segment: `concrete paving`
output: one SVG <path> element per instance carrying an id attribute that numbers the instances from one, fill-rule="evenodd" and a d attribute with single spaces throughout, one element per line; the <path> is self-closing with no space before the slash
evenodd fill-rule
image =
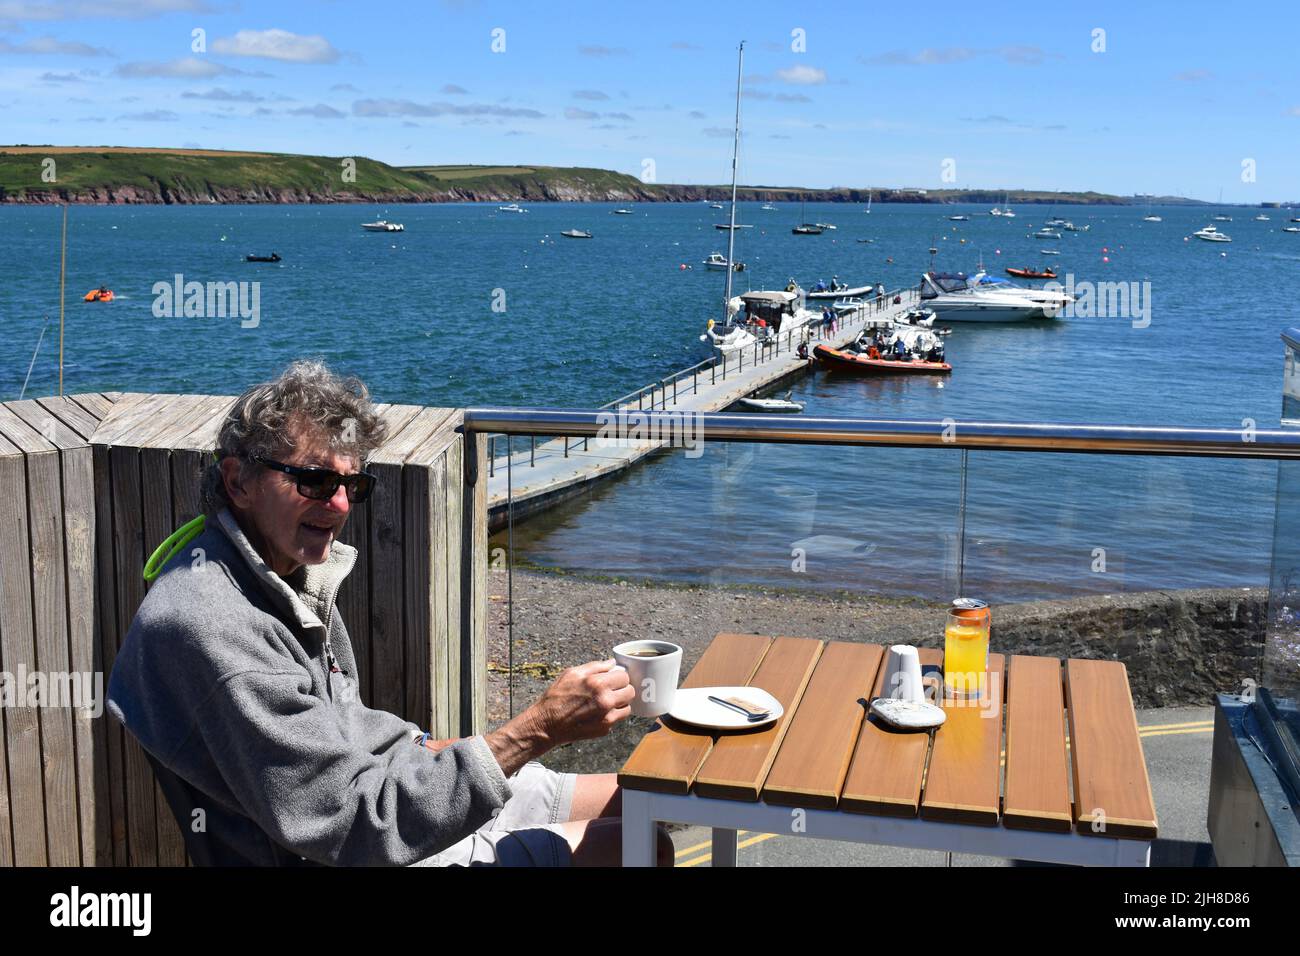
<path id="1" fill-rule="evenodd" d="M 1160 836 L 1152 845 L 1152 866 L 1214 866 L 1206 824 L 1211 756 L 1213 707 L 1139 709 L 1138 721 L 1154 797 Z M 923 851 L 743 832 L 738 838 L 738 866 L 946 866 L 948 853 Z M 711 866 L 710 833 L 706 828 L 692 827 L 673 832 L 678 866 Z M 952 866 L 997 866 L 1034 865 L 999 858 L 953 854 Z"/>

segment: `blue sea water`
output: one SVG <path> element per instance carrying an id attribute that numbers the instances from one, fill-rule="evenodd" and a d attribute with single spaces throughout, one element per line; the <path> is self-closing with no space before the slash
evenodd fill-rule
<path id="1" fill-rule="evenodd" d="M 726 234 L 712 227 L 726 215 L 703 204 L 635 204 L 633 216 L 612 215 L 612 204 L 537 204 L 525 215 L 500 213 L 494 205 L 73 207 L 69 218 L 65 389 L 234 393 L 299 356 L 318 356 L 365 379 L 378 400 L 426 404 L 592 407 L 705 357 L 698 335 L 721 305 L 723 274 L 704 270 L 699 260 L 726 247 Z M 515 529 L 516 557 L 542 564 L 614 574 L 951 596 L 964 547 L 963 590 L 998 600 L 1147 588 L 1266 584 L 1277 467 L 1271 463 L 978 452 L 969 455 L 965 545 L 958 536 L 959 452 L 726 445 L 708 447 L 701 458 L 669 454 Z M 1052 265 L 1079 281 L 1150 282 L 1151 320 L 1144 328 L 1125 318 L 1072 318 L 1022 325 L 956 325 L 947 345 L 954 372 L 948 379 L 848 379 L 816 373 L 794 385 L 794 395 L 813 415 L 1218 426 L 1276 426 L 1280 405 L 1281 329 L 1295 322 L 1288 292 L 1300 258 L 1300 235 L 1281 233 L 1289 213 L 1272 209 L 1270 223 L 1252 221 L 1256 210 L 1232 209 L 1232 245 L 1186 240 L 1218 210 L 1160 208 L 1164 223 L 1143 223 L 1141 207 L 1018 207 L 1014 221 L 983 216 L 984 207 L 819 204 L 766 211 L 742 204 L 736 256 L 749 264 L 738 288 L 782 288 L 789 277 L 914 286 L 936 246 L 939 269 Z M 0 395 L 17 398 L 45 317 L 50 321 L 28 385 L 29 396 L 57 389 L 59 208 L 2 207 L 6 241 L 0 248 Z M 154 316 L 154 286 L 178 275 L 202 282 L 260 281 L 260 321 Z M 1028 237 L 1053 212 L 1091 229 L 1047 241 Z M 800 219 L 835 223 L 839 229 L 811 238 L 789 233 Z M 403 233 L 366 233 L 359 223 L 380 216 L 406 223 Z M 116 291 L 113 304 L 85 304 L 81 295 L 104 282 Z M 249 264 L 242 257 L 276 251 L 280 264 Z M 593 231 L 590 242 L 559 237 L 568 227 Z"/>

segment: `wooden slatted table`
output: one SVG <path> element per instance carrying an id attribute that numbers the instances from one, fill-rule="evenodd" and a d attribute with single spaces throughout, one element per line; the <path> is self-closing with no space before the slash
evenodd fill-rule
<path id="1" fill-rule="evenodd" d="M 751 731 L 713 733 L 662 717 L 646 735 L 621 770 L 624 866 L 653 865 L 657 820 L 712 827 L 714 866 L 735 865 L 737 830 L 1084 865 L 1149 866 L 1150 845 L 1157 835 L 1157 818 L 1124 664 L 1112 661 L 990 655 L 989 696 L 981 702 L 942 702 L 947 721 L 934 732 L 898 732 L 868 715 L 867 704 L 884 682 L 885 647 L 791 637 L 718 634 L 681 686 L 760 686 L 782 702 L 785 714 L 775 724 Z M 943 652 L 920 649 L 927 684 L 939 687 Z"/>

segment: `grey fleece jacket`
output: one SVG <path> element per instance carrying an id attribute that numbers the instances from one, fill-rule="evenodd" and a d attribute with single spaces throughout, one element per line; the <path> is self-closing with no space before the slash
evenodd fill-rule
<path id="1" fill-rule="evenodd" d="M 408 865 L 437 853 L 477 830 L 510 797 L 511 787 L 482 736 L 463 740 L 437 753 L 417 744 L 423 733 L 414 723 L 364 705 L 358 697 L 355 658 L 334 598 L 356 559 L 356 549 L 336 542 L 325 565 L 304 567 L 283 579 L 265 565 L 228 511 L 221 513 L 159 576 L 143 601 L 115 662 L 109 682 L 108 708 L 153 758 L 200 794 L 209 836 L 221 842 L 223 861 L 262 865 L 304 861 L 336 865 Z"/>

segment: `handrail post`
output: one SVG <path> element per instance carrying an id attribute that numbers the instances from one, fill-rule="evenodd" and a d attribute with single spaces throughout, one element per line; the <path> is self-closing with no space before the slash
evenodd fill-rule
<path id="1" fill-rule="evenodd" d="M 567 459 L 570 456 L 568 455 L 569 449 L 569 440 L 568 436 L 563 436 L 564 446 L 563 457 Z"/>
<path id="2" fill-rule="evenodd" d="M 536 435 L 530 435 L 530 467 L 535 467 L 535 443 Z"/>
<path id="3" fill-rule="evenodd" d="M 495 441 L 497 436 L 493 435 L 488 437 L 489 453 L 489 476 L 490 478 L 494 476 L 495 453 Z"/>

